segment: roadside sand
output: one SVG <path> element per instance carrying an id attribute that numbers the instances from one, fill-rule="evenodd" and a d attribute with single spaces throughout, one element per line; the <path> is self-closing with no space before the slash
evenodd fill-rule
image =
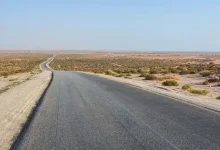
<path id="1" fill-rule="evenodd" d="M 12 87 L 8 90 L 0 94 L 0 150 L 4 150 L 9 149 L 11 144 L 12 144 L 15 137 L 17 136 L 30 113 L 35 106 L 36 102 L 37 102 L 47 86 L 48 86 L 52 76 L 52 72 L 50 71 L 44 71 L 39 74 L 34 75 L 28 80 L 16 86 Z"/>
<path id="2" fill-rule="evenodd" d="M 181 90 L 180 89 L 178 90 L 167 87 L 165 87 L 158 83 L 155 83 L 158 81 L 146 81 L 135 78 L 131 79 L 121 78 L 107 75 L 91 73 L 87 73 L 95 75 L 112 80 L 119 82 L 128 84 L 142 89 L 145 90 L 161 95 L 163 95 L 174 99 L 177 100 L 191 104 L 212 110 L 220 112 L 220 100 L 216 100 L 213 96 L 202 96 L 188 93 Z"/>
<path id="3" fill-rule="evenodd" d="M 1 93 L 6 91 L 14 86 L 15 86 L 31 78 L 34 74 L 26 73 L 21 73 L 17 74 L 11 75 L 6 78 L 4 77 L 0 77 L 0 95 Z"/>

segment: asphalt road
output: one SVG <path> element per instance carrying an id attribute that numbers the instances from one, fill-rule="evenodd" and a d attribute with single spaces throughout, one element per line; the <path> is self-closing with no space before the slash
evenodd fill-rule
<path id="1" fill-rule="evenodd" d="M 220 115 L 203 109 L 192 106 L 164 97 L 123 84 L 119 83 L 95 76 L 79 73 L 63 71 L 54 71 L 54 78 L 43 100 L 43 102 L 26 132 L 25 131 L 24 136 L 12 149 L 27 150 L 66 150 L 83 149 L 94 150 L 115 149 L 119 150 L 124 149 L 132 149 L 136 150 L 143 149 L 165 150 L 180 149 L 202 149 L 215 150 L 220 149 Z"/>
<path id="2" fill-rule="evenodd" d="M 47 71 L 51 70 L 45 65 L 48 63 L 52 61 L 53 61 L 54 57 L 55 56 L 51 57 L 41 64 L 41 68 L 46 71 Z"/>

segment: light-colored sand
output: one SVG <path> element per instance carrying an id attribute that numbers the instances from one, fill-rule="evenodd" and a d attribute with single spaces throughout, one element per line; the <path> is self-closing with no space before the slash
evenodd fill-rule
<path id="1" fill-rule="evenodd" d="M 174 99 L 177 100 L 191 104 L 205 108 L 206 108 L 220 112 L 220 100 L 217 100 L 215 96 L 214 98 L 213 95 L 205 96 L 203 96 L 192 94 L 188 92 L 183 91 L 180 85 L 178 88 L 166 87 L 162 86 L 160 82 L 158 81 L 148 81 L 138 78 L 129 79 L 116 77 L 107 75 L 100 74 L 88 73 L 91 74 L 96 75 L 102 77 L 112 80 L 127 84 L 143 89 L 157 94 L 166 96 Z M 220 91 L 217 91 L 216 93 L 218 94 L 220 95 Z M 215 88 L 217 87 L 212 87 Z M 215 92 L 211 92 L 214 93 Z"/>
<path id="2" fill-rule="evenodd" d="M 27 80 L 33 76 L 35 74 L 25 73 L 21 73 L 17 74 L 11 75 L 6 78 L 4 77 L 0 77 L 0 95 L 1 93 L 1 92 L 7 90 L 5 89 L 10 89 L 10 88 L 23 82 Z"/>
<path id="3" fill-rule="evenodd" d="M 0 94 L 0 150 L 4 150 L 9 149 L 14 139 L 18 134 L 26 120 L 36 103 L 39 99 L 45 89 L 48 85 L 51 79 L 52 74 L 51 71 L 43 71 L 42 73 L 34 75 L 28 80 L 16 86 L 12 87 L 8 90 L 7 91 Z"/>

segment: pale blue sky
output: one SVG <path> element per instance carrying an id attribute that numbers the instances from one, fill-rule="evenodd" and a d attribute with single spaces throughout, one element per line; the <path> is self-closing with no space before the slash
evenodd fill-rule
<path id="1" fill-rule="evenodd" d="M 0 49 L 38 49 L 42 50 L 46 49 L 69 50 L 127 50 L 150 51 L 156 50 L 159 51 L 213 51 L 220 52 L 220 0 L 0 0 Z"/>

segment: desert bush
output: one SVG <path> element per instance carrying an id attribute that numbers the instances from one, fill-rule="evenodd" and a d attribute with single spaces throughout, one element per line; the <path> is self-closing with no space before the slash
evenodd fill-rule
<path id="1" fill-rule="evenodd" d="M 191 93 L 200 95 L 204 95 L 204 96 L 210 93 L 209 92 L 208 90 L 196 89 L 192 89 L 192 88 L 188 91 Z"/>
<path id="2" fill-rule="evenodd" d="M 199 74 L 203 76 L 203 77 L 207 77 L 213 74 L 212 72 L 208 71 L 204 71 Z"/>
<path id="3" fill-rule="evenodd" d="M 171 73 L 178 73 L 178 69 L 176 68 L 171 68 L 169 69 Z"/>
<path id="4" fill-rule="evenodd" d="M 220 100 L 220 96 L 219 95 L 216 99 Z"/>
<path id="5" fill-rule="evenodd" d="M 162 81 L 162 85 L 167 86 L 178 86 L 179 85 L 177 81 L 175 80 L 167 80 L 163 82 Z"/>
<path id="6" fill-rule="evenodd" d="M 137 72 L 138 73 L 142 74 L 145 73 L 146 75 L 147 71 L 147 70 L 142 69 L 138 69 Z"/>
<path id="7" fill-rule="evenodd" d="M 189 74 L 197 74 L 199 72 L 197 70 L 191 69 L 190 71 L 189 69 Z"/>
<path id="8" fill-rule="evenodd" d="M 135 69 L 131 69 L 130 72 L 130 73 L 135 74 L 139 72 Z"/>
<path id="9" fill-rule="evenodd" d="M 114 76 L 118 73 L 116 73 L 111 70 L 106 70 L 105 73 L 106 75 L 110 75 Z"/>
<path id="10" fill-rule="evenodd" d="M 153 74 L 158 74 L 160 72 L 158 70 L 154 69 L 150 69 L 150 72 L 148 73 Z"/>
<path id="11" fill-rule="evenodd" d="M 183 85 L 182 88 L 183 90 L 187 90 L 191 88 L 191 85 L 187 84 Z"/>
<path id="12" fill-rule="evenodd" d="M 150 75 L 145 75 L 145 80 L 156 80 L 158 78 L 154 75 L 148 74 Z"/>
<path id="13" fill-rule="evenodd" d="M 207 81 L 205 81 L 201 84 L 205 85 L 209 85 L 209 82 Z"/>

